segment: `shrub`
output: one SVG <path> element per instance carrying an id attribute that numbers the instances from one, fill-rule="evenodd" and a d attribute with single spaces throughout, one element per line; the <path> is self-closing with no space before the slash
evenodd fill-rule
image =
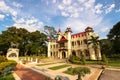
<path id="1" fill-rule="evenodd" d="M 84 55 L 81 55 L 81 60 L 82 64 L 86 64 L 86 60 Z"/>
<path id="2" fill-rule="evenodd" d="M 90 74 L 91 72 L 89 68 L 87 67 L 78 67 L 74 68 L 70 67 L 70 69 L 69 67 L 67 71 L 64 72 L 68 74 L 75 75 L 81 73 L 82 76 L 85 76 L 85 74 Z"/>
<path id="3" fill-rule="evenodd" d="M 104 53 L 102 56 L 102 59 L 105 65 L 108 65 L 108 61 Z"/>
<path id="4" fill-rule="evenodd" d="M 7 58 L 4 56 L 0 56 L 0 63 L 3 62 L 7 61 Z"/>
<path id="5" fill-rule="evenodd" d="M 8 74 L 5 76 L 0 76 L 0 80 L 15 80 L 12 74 Z"/>
<path id="6" fill-rule="evenodd" d="M 6 62 L 2 62 L 0 65 L 0 71 L 1 71 L 8 67 L 8 66 L 15 67 L 17 63 L 15 61 L 11 60 L 10 60 Z"/>
<path id="7" fill-rule="evenodd" d="M 70 56 L 69 61 L 76 64 L 81 64 L 79 57 L 75 56 Z"/>

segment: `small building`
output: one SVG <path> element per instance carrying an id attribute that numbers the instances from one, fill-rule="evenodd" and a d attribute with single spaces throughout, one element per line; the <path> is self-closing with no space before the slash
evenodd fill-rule
<path id="1" fill-rule="evenodd" d="M 88 26 L 85 30 L 85 31 L 74 34 L 72 34 L 72 32 L 71 28 L 67 28 L 65 32 L 61 32 L 60 28 L 57 33 L 58 35 L 58 36 L 57 40 L 49 39 L 48 42 L 48 57 L 54 58 L 57 59 L 64 59 L 68 58 L 73 55 L 75 56 L 79 56 L 77 57 L 81 58 L 81 55 L 84 55 L 86 59 L 93 60 L 97 60 L 97 59 L 101 60 L 101 54 L 99 45 L 98 44 L 97 54 L 95 54 L 95 50 L 93 49 L 92 45 L 87 45 L 87 41 L 92 38 L 91 37 L 91 36 L 96 37 L 98 37 L 98 35 L 94 33 L 94 32 L 93 28 L 89 27 Z"/>

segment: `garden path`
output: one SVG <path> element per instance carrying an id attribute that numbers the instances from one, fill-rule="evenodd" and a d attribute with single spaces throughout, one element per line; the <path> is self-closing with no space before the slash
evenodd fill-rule
<path id="1" fill-rule="evenodd" d="M 44 75 L 30 69 L 25 67 L 25 66 L 18 64 L 17 65 L 14 71 L 14 73 L 18 76 L 20 76 L 18 77 L 22 80 L 45 80 L 46 76 L 44 76 Z"/>

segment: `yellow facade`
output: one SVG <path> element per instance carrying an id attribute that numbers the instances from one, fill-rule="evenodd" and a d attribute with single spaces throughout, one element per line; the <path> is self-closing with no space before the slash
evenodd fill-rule
<path id="1" fill-rule="evenodd" d="M 71 34 L 72 30 L 71 32 L 71 28 L 67 28 L 65 32 L 60 32 L 62 31 L 58 30 L 58 38 L 57 40 L 53 40 L 49 39 L 48 44 L 48 57 L 59 59 L 63 59 L 68 58 L 73 55 L 76 56 L 80 57 L 81 59 L 81 55 L 84 55 L 86 59 L 95 60 L 99 58 L 100 60 L 101 58 L 101 54 L 99 44 L 97 50 L 97 54 L 95 54 L 95 52 L 92 46 L 93 45 L 87 45 L 87 40 L 91 39 L 91 36 L 98 37 L 98 35 L 94 33 L 93 29 L 91 27 L 87 27 L 84 32 L 77 33 L 75 34 Z"/>

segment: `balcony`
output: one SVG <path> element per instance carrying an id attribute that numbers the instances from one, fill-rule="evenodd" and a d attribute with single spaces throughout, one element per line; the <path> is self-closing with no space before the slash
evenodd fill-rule
<path id="1" fill-rule="evenodd" d="M 67 50 L 67 46 L 61 46 L 60 48 L 59 46 L 59 50 Z"/>

